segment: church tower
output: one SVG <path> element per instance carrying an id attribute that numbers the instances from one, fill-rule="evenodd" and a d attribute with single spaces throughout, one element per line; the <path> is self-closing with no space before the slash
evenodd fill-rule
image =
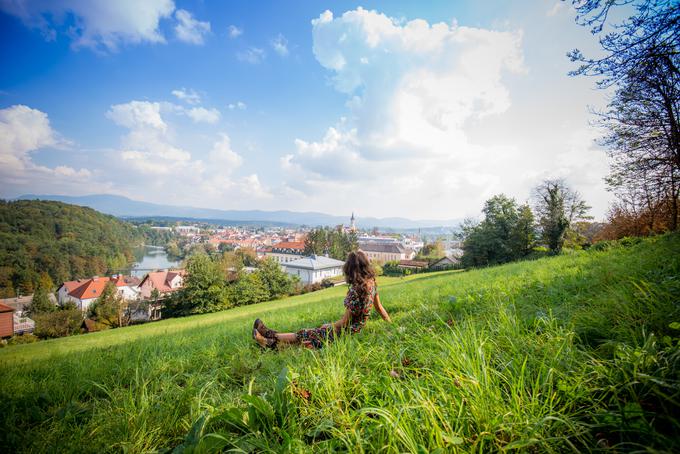
<path id="1" fill-rule="evenodd" d="M 350 221 L 350 230 L 352 231 L 356 231 L 355 218 L 353 211 L 352 214 Z"/>

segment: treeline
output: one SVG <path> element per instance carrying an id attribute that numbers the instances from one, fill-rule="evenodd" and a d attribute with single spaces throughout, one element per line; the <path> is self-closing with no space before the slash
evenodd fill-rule
<path id="1" fill-rule="evenodd" d="M 680 215 L 680 22 L 680 2 L 663 0 L 627 1 L 619 2 L 599 0 L 574 2 L 578 24 L 591 28 L 592 34 L 599 35 L 601 51 L 596 58 L 588 57 L 577 49 L 570 53 L 571 60 L 581 65 L 569 74 L 576 76 L 596 76 L 598 88 L 609 90 L 609 103 L 605 110 L 596 113 L 599 126 L 605 131 L 599 142 L 607 151 L 610 158 L 610 173 L 606 180 L 608 187 L 617 197 L 608 214 L 608 223 L 600 234 L 601 239 L 614 239 L 626 236 L 638 236 L 678 230 Z M 628 18 L 618 23 L 607 24 L 612 17 L 617 18 L 622 14 L 631 14 Z M 603 32 L 609 26 L 616 32 Z"/>
<path id="2" fill-rule="evenodd" d="M 0 297 L 11 297 L 20 294 L 32 294 L 39 283 L 59 282 L 80 277 L 105 274 L 110 270 L 128 267 L 134 260 L 133 248 L 143 241 L 142 234 L 130 224 L 88 208 L 51 201 L 28 200 L 12 201 L 0 200 Z"/>
<path id="3" fill-rule="evenodd" d="M 572 190 L 561 180 L 546 180 L 533 190 L 533 209 L 528 203 L 520 204 L 503 194 L 497 195 L 486 201 L 483 211 L 484 219 L 480 222 L 468 220 L 462 225 L 463 249 L 462 266 L 473 267 L 499 264 L 534 256 L 560 253 L 563 247 L 579 248 L 590 245 L 593 236 L 587 236 L 590 216 L 587 215 L 589 208 L 578 193 Z"/>
<path id="4" fill-rule="evenodd" d="M 275 299 L 295 293 L 299 286 L 299 280 L 285 273 L 274 259 L 267 259 L 257 262 L 257 269 L 253 271 L 244 271 L 244 264 L 249 263 L 252 257 L 246 253 L 228 251 L 221 254 L 210 255 L 201 253 L 191 256 L 187 262 L 183 288 L 172 295 L 165 303 L 164 316 L 180 316 L 213 312 L 239 306 L 247 305 Z"/>
<path id="5" fill-rule="evenodd" d="M 342 227 L 333 228 L 325 227 L 321 227 L 311 230 L 308 234 L 305 241 L 305 254 L 327 255 L 335 259 L 345 261 L 349 252 L 358 249 L 358 242 L 357 235 L 353 232 L 347 232 L 343 231 Z"/>

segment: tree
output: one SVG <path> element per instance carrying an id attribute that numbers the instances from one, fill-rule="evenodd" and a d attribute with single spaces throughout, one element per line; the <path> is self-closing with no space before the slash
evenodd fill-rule
<path id="1" fill-rule="evenodd" d="M 462 260 L 463 266 L 483 266 L 503 263 L 519 259 L 529 254 L 533 247 L 533 214 L 528 206 L 518 207 L 515 200 L 502 194 L 497 195 L 486 201 L 483 211 L 484 220 L 478 223 L 467 219 L 462 226 L 464 254 Z"/>
<path id="2" fill-rule="evenodd" d="M 328 255 L 333 258 L 340 260 L 345 260 L 350 251 L 358 249 L 358 239 L 355 232 L 344 232 L 341 227 L 333 229 L 323 228 L 312 229 L 307 235 L 305 242 L 305 254 Z"/>
<path id="3" fill-rule="evenodd" d="M 431 243 L 425 243 L 420 251 L 416 257 L 418 259 L 438 259 L 444 256 L 444 248 L 441 240 L 437 240 Z"/>
<path id="4" fill-rule="evenodd" d="M 178 307 L 174 308 L 179 314 L 184 315 L 213 312 L 230 307 L 224 276 L 219 264 L 204 254 L 198 254 L 189 258 L 186 268 L 187 275 L 184 280 L 184 287 L 177 292 L 175 303 Z"/>
<path id="5" fill-rule="evenodd" d="M 27 311 L 30 317 L 32 317 L 38 314 L 48 313 L 53 311 L 57 308 L 55 306 L 49 299 L 47 290 L 42 286 L 44 284 L 40 283 L 34 292 L 32 300 Z"/>
<path id="6" fill-rule="evenodd" d="M 573 61 L 581 62 L 581 66 L 569 74 L 599 77 L 597 84 L 600 88 L 617 87 L 606 111 L 598 113 L 598 123 L 607 131 L 600 143 L 607 148 L 611 161 L 611 172 L 606 182 L 620 202 L 614 210 L 620 213 L 623 207 L 626 216 L 615 219 L 642 219 L 634 213 L 644 211 L 648 232 L 657 231 L 662 225 L 673 231 L 678 229 L 680 180 L 680 3 L 661 0 L 573 0 L 578 14 L 577 23 L 591 27 L 594 34 L 601 33 L 614 6 L 631 5 L 635 13 L 623 22 L 612 25 L 614 30 L 599 37 L 604 56 L 598 59 L 585 58 L 577 49 L 568 54 Z M 663 213 L 665 218 L 658 223 L 656 218 Z M 639 225 L 637 221 L 624 223 L 630 226 Z"/>
<path id="7" fill-rule="evenodd" d="M 524 204 L 518 208 L 517 219 L 510 238 L 512 250 L 520 257 L 525 256 L 531 253 L 535 245 L 536 233 L 534 214 L 528 204 Z"/>
<path id="8" fill-rule="evenodd" d="M 266 289 L 268 294 L 267 299 L 276 299 L 289 294 L 293 291 L 294 287 L 293 282 L 289 274 L 283 271 L 278 263 L 270 257 L 260 262 L 257 273 Z"/>
<path id="9" fill-rule="evenodd" d="M 95 320 L 98 324 L 114 328 L 127 325 L 130 322 L 125 314 L 126 303 L 118 293 L 114 284 L 110 282 L 108 282 L 101 294 L 89 308 L 89 314 L 91 318 Z"/>
<path id="10" fill-rule="evenodd" d="M 579 193 L 570 189 L 562 179 L 544 181 L 534 189 L 535 210 L 537 214 L 542 240 L 554 254 L 561 252 L 567 231 L 574 222 L 590 219 L 587 213 L 590 208 L 582 199 Z"/>
<path id="11" fill-rule="evenodd" d="M 231 298 L 235 306 L 238 306 L 254 304 L 267 300 L 269 296 L 269 292 L 258 273 L 254 272 L 255 273 L 243 273 L 235 283 L 230 288 Z"/>
<path id="12" fill-rule="evenodd" d="M 630 4 L 634 9 L 634 14 L 619 24 L 615 24 L 612 31 L 600 36 L 599 41 L 604 54 L 601 58 L 588 58 L 577 49 L 572 50 L 568 55 L 572 61 L 582 64 L 569 74 L 576 76 L 594 76 L 600 79 L 597 84 L 602 89 L 618 83 L 632 70 L 644 66 L 646 61 L 650 58 L 660 57 L 673 59 L 673 64 L 668 70 L 676 75 L 680 72 L 677 62 L 677 53 L 680 46 L 680 6 L 677 2 L 666 0 L 571 0 L 577 12 L 576 22 L 580 25 L 590 27 L 593 35 L 599 35 L 604 29 L 612 8 Z"/>

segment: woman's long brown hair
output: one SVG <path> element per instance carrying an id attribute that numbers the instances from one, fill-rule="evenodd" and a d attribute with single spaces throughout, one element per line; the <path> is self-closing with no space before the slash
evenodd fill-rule
<path id="1" fill-rule="evenodd" d="M 370 288 L 374 285 L 375 274 L 367 256 L 361 251 L 350 252 L 343 267 L 343 272 L 347 281 L 355 291 L 360 301 L 364 301 L 368 300 Z"/>

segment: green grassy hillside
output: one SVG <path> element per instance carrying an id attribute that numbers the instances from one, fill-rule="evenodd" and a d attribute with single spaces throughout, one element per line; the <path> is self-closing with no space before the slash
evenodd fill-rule
<path id="1" fill-rule="evenodd" d="M 668 235 L 625 247 L 621 246 L 469 272 L 449 272 L 382 281 L 380 297 L 395 321 L 391 326 L 374 317 L 360 335 L 343 338 L 319 352 L 293 348 L 278 352 L 260 352 L 249 339 L 253 319 L 258 316 L 277 329 L 292 330 L 340 317 L 343 287 L 229 311 L 8 348 L 0 350 L 0 445 L 11 451 L 142 452 L 176 448 L 178 452 L 201 452 L 233 448 L 243 451 L 303 452 L 348 450 L 354 452 L 432 452 L 513 450 L 539 452 L 652 449 L 679 452 L 680 378 L 680 235 Z"/>

